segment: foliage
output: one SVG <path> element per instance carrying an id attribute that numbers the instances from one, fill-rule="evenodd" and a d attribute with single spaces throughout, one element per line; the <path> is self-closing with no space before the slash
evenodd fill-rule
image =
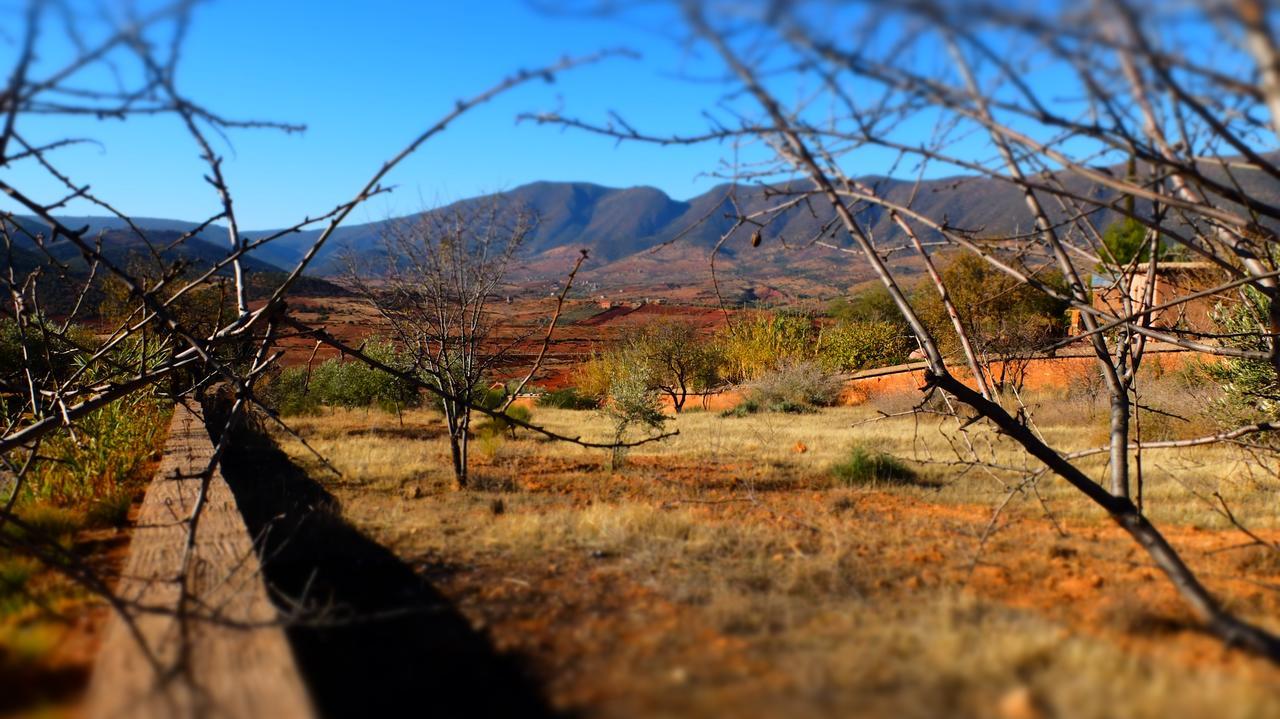
<path id="1" fill-rule="evenodd" d="M 506 409 L 504 417 L 494 417 L 488 416 L 476 425 L 475 434 L 479 436 L 487 436 L 507 434 L 514 438 L 520 426 L 509 420 L 512 419 L 527 423 L 531 422 L 533 415 L 532 410 L 525 406 L 513 405 Z M 497 405 L 489 408 L 496 409 Z"/>
<path id="2" fill-rule="evenodd" d="M 596 401 L 598 405 L 608 399 L 611 378 L 615 371 L 614 367 L 616 356 L 608 352 L 596 351 L 575 368 L 573 378 L 579 393 Z"/>
<path id="3" fill-rule="evenodd" d="M 539 395 L 536 402 L 538 406 L 565 409 L 580 410 L 595 409 L 599 408 L 599 400 L 583 393 L 576 387 L 566 387 L 560 389 L 547 391 Z"/>
<path id="4" fill-rule="evenodd" d="M 757 379 L 749 391 L 748 400 L 769 411 L 792 412 L 803 412 L 816 406 L 832 406 L 838 402 L 843 386 L 841 378 L 827 371 L 817 361 L 805 360 L 783 365 Z"/>
<path id="5" fill-rule="evenodd" d="M 689 395 L 707 391 L 719 383 L 719 373 L 722 362 L 719 348 L 704 339 L 693 325 L 677 321 L 660 321 L 645 326 L 624 336 L 618 349 L 614 350 L 614 361 L 642 364 L 644 375 L 653 389 L 671 398 L 674 410 L 678 413 L 682 410 Z"/>
<path id="6" fill-rule="evenodd" d="M 1203 364 L 1202 370 L 1211 379 L 1219 384 L 1223 391 L 1223 397 L 1215 403 L 1214 412 L 1224 425 L 1235 427 L 1248 422 L 1280 419 L 1280 381 L 1274 368 L 1268 361 L 1244 358 L 1224 358 L 1219 362 Z M 1225 344 L 1234 348 L 1253 351 L 1269 352 L 1267 337 L 1263 329 L 1269 326 L 1269 302 L 1262 293 L 1251 287 L 1245 287 L 1240 294 L 1241 302 L 1231 304 L 1221 303 L 1216 306 L 1212 316 Z"/>
<path id="7" fill-rule="evenodd" d="M 327 360 L 310 370 L 305 367 L 288 368 L 281 372 L 264 393 L 269 405 L 283 415 L 311 414 L 323 407 L 375 407 L 391 412 L 420 405 L 422 397 L 416 386 L 406 380 L 361 362 L 335 358 Z M 411 369 L 411 360 L 387 340 L 373 340 L 366 344 L 364 352 L 387 365 L 406 372 Z"/>
<path id="8" fill-rule="evenodd" d="M 759 402 L 753 399 L 748 397 L 732 408 L 721 412 L 720 416 L 725 418 L 732 417 L 744 417 L 758 413 L 763 409 Z"/>
<path id="9" fill-rule="evenodd" d="M 60 334 L 58 325 L 42 315 L 27 319 L 22 325 L 12 317 L 0 318 L 0 386 L 7 390 L 23 392 L 28 370 L 36 379 L 48 376 L 55 378 L 63 378 L 76 369 L 84 348 L 94 345 L 92 334 L 83 328 L 72 326 L 65 337 Z"/>
<path id="10" fill-rule="evenodd" d="M 889 454 L 871 450 L 861 445 L 855 445 L 846 458 L 832 466 L 831 471 L 840 483 L 847 486 L 859 486 L 883 483 L 890 484 L 908 484 L 916 481 L 916 473 L 901 461 Z"/>
<path id="11" fill-rule="evenodd" d="M 1103 232 L 1102 243 L 1105 254 L 1103 263 L 1115 266 L 1125 266 L 1136 260 L 1140 263 L 1147 262 L 1150 257 L 1150 244 L 1148 240 L 1148 227 L 1132 217 L 1124 217 L 1109 225 Z"/>
<path id="12" fill-rule="evenodd" d="M 945 286 L 976 351 L 983 355 L 1006 356 L 1030 351 L 1052 338 L 1060 337 L 1065 329 L 1064 316 L 1067 304 L 998 270 L 976 255 L 964 253 L 940 271 Z M 960 344 L 949 316 L 932 281 L 924 280 L 914 289 L 912 301 L 922 321 L 937 340 L 944 353 L 956 354 L 960 353 Z M 1060 273 L 1053 271 L 1041 271 L 1036 274 L 1040 282 L 1065 291 L 1065 283 Z"/>
<path id="13" fill-rule="evenodd" d="M 38 499 L 60 506 L 80 506 L 115 498 L 124 486 L 140 478 L 149 460 L 153 458 L 169 412 L 167 406 L 149 393 L 140 393 L 118 400 L 90 413 L 77 422 L 73 431 L 62 430 L 43 443 L 38 450 L 41 458 L 26 481 L 24 492 L 28 499 Z"/>
<path id="14" fill-rule="evenodd" d="M 819 360 L 824 367 L 834 371 L 850 371 L 898 364 L 906 360 L 915 345 L 902 324 L 880 320 L 841 320 L 837 324 L 823 329 L 817 348 Z"/>
<path id="15" fill-rule="evenodd" d="M 723 359 L 722 373 L 728 380 L 739 381 L 754 379 L 782 365 L 813 358 L 819 330 L 811 316 L 797 314 L 756 312 L 737 320 L 720 333 L 718 339 Z"/>
<path id="16" fill-rule="evenodd" d="M 661 431 L 668 418 L 662 411 L 657 391 L 645 365 L 639 363 L 619 362 L 613 365 L 609 385 L 608 401 L 604 404 L 603 411 L 613 424 L 614 433 L 613 440 L 615 445 L 619 445 L 626 441 L 630 430 L 635 426 L 650 431 Z M 621 466 L 625 457 L 625 447 L 615 446 L 612 453 L 612 463 L 615 468 Z"/>
<path id="17" fill-rule="evenodd" d="M 877 284 L 850 297 L 839 297 L 829 303 L 827 314 L 838 321 L 851 322 L 885 322 L 906 326 L 900 311 L 888 291 L 883 285 Z"/>
<path id="18" fill-rule="evenodd" d="M 234 292 L 227 278 L 215 278 L 188 291 L 168 305 L 169 312 L 182 328 L 194 336 L 207 337 L 236 315 Z M 131 319 L 136 322 L 143 306 L 142 300 L 134 294 L 119 276 L 110 275 L 102 281 L 102 299 L 98 307 L 98 315 L 112 324 L 120 324 Z M 151 289 L 162 283 L 172 288 L 171 293 L 195 278 L 193 274 L 168 277 L 168 269 L 135 256 L 128 261 L 127 272 L 147 289 Z M 156 294 L 157 299 L 163 301 L 170 297 L 163 292 Z"/>

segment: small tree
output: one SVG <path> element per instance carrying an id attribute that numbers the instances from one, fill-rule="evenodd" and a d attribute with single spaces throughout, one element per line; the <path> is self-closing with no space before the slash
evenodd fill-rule
<path id="1" fill-rule="evenodd" d="M 485 391 L 481 380 L 504 359 L 508 345 L 494 346 L 490 341 L 494 324 L 487 304 L 506 279 L 509 265 L 533 225 L 533 217 L 522 211 L 512 211 L 495 201 L 445 212 L 433 211 L 390 224 L 384 238 L 386 261 L 385 281 L 373 286 L 351 261 L 349 273 L 363 296 L 388 320 L 398 343 L 410 357 L 413 371 L 420 374 L 443 394 L 440 404 L 447 426 L 454 474 L 460 489 L 468 485 L 468 443 L 472 408 L 481 402 Z"/>
<path id="2" fill-rule="evenodd" d="M 612 364 L 607 401 L 603 411 L 612 420 L 614 429 L 611 467 L 618 468 L 624 463 L 626 449 L 624 445 L 629 430 L 637 426 L 655 431 L 662 429 L 668 417 L 662 412 L 653 378 L 649 375 L 649 368 L 645 363 L 621 361 Z"/>
<path id="3" fill-rule="evenodd" d="M 1104 255 L 1104 263 L 1116 266 L 1125 266 L 1133 262 L 1144 263 L 1150 258 L 1150 244 L 1148 240 L 1148 229 L 1146 225 L 1130 217 L 1126 217 L 1107 226 L 1102 235 L 1102 243 Z"/>
<path id="4" fill-rule="evenodd" d="M 1066 303 L 1008 275 L 976 255 L 962 254 L 941 270 L 941 278 L 977 352 L 993 359 L 1002 359 L 1030 351 L 1048 339 L 1059 337 L 1063 332 Z M 960 346 L 950 319 L 934 287 L 923 280 L 911 299 L 921 319 L 937 339 L 943 352 L 959 354 Z M 1065 292 L 1062 274 L 1054 269 L 1037 273 L 1040 282 Z"/>
<path id="5" fill-rule="evenodd" d="M 681 413 L 690 394 L 703 393 L 718 384 L 722 358 L 718 349 L 689 324 L 676 321 L 661 321 L 648 325 L 624 339 L 623 361 L 642 363 L 649 387 L 669 397 L 676 413 Z"/>

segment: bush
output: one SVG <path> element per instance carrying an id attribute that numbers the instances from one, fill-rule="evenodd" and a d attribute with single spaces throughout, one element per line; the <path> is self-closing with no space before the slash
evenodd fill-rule
<path id="1" fill-rule="evenodd" d="M 595 400 L 598 407 L 608 396 L 612 377 L 617 371 L 618 358 L 615 353 L 594 352 L 587 360 L 578 365 L 574 372 L 574 381 L 577 388 L 577 392 L 585 397 Z"/>
<path id="2" fill-rule="evenodd" d="M 506 417 L 487 417 L 476 425 L 475 434 L 482 436 L 490 436 L 508 434 L 513 437 L 520 426 L 510 421 L 508 417 L 528 424 L 532 418 L 532 412 L 528 407 L 514 405 L 506 409 Z M 493 405 L 489 409 L 496 409 L 497 405 Z"/>
<path id="3" fill-rule="evenodd" d="M 579 410 L 598 409 L 599 401 L 592 397 L 582 394 L 576 387 L 567 387 L 562 389 L 547 391 L 537 397 L 536 404 L 541 407 L 547 407 L 563 409 Z"/>
<path id="4" fill-rule="evenodd" d="M 871 287 L 856 293 L 850 297 L 838 297 L 828 305 L 827 314 L 839 321 L 848 322 L 884 322 L 896 324 L 903 327 L 905 332 L 906 324 L 901 313 L 889 292 L 883 285 L 877 283 Z"/>
<path id="5" fill-rule="evenodd" d="M 770 411 L 799 412 L 818 406 L 832 406 L 838 402 L 843 386 L 841 378 L 827 371 L 815 361 L 801 361 L 784 365 L 760 377 L 749 392 L 748 399 Z"/>
<path id="6" fill-rule="evenodd" d="M 358 361 L 338 359 L 328 359 L 311 370 L 309 378 L 306 367 L 288 368 L 278 376 L 266 393 L 267 402 L 282 415 L 292 415 L 313 413 L 323 406 L 353 408 L 375 406 L 385 411 L 392 412 L 421 404 L 421 394 L 413 383 Z M 388 341 L 372 341 L 367 344 L 364 351 L 370 356 L 394 368 L 407 369 L 411 363 Z"/>
<path id="7" fill-rule="evenodd" d="M 854 371 L 869 368 L 889 366 L 905 361 L 916 345 L 901 323 L 859 320 L 855 321 L 841 321 L 823 330 L 818 345 L 819 361 L 828 369 L 834 371 Z"/>
<path id="8" fill-rule="evenodd" d="M 622 363 L 617 366 L 611 380 L 608 400 L 603 409 L 614 425 L 613 441 L 617 446 L 627 440 L 629 428 L 638 425 L 650 432 L 661 431 L 668 419 L 662 410 L 658 396 L 643 364 Z M 616 469 L 625 462 L 626 447 L 614 446 L 611 457 L 612 468 Z"/>
<path id="9" fill-rule="evenodd" d="M 263 394 L 263 399 L 280 414 L 284 416 L 309 415 L 317 413 L 322 405 L 319 393 L 310 391 L 310 381 L 306 367 L 294 367 L 283 370 Z"/>
<path id="10" fill-rule="evenodd" d="M 846 486 L 856 486 L 880 484 L 910 484 L 916 480 L 916 473 L 901 461 L 889 454 L 873 451 L 859 445 L 852 448 L 847 458 L 833 466 L 831 471 L 840 483 Z"/>
<path id="11" fill-rule="evenodd" d="M 1201 365 L 1202 372 L 1222 388 L 1223 397 L 1209 407 L 1224 429 L 1262 420 L 1270 421 L 1280 417 L 1280 383 L 1275 370 L 1268 361 L 1244 358 L 1225 358 L 1220 361 Z M 1237 303 L 1220 303 L 1213 312 L 1213 318 L 1218 330 L 1224 335 L 1224 344 L 1234 348 L 1262 352 L 1269 351 L 1267 337 L 1259 330 L 1269 325 L 1269 301 L 1263 294 L 1250 286 L 1241 291 L 1242 301 Z"/>
<path id="12" fill-rule="evenodd" d="M 1065 315 L 1068 304 L 1029 285 L 1024 285 L 976 255 L 964 253 L 940 271 L 948 292 L 977 353 L 1000 357 L 1029 352 L 1063 335 L 1066 328 Z M 952 322 L 933 283 L 925 278 L 914 289 L 911 300 L 920 317 L 945 354 L 957 354 L 962 350 Z M 1041 282 L 1065 294 L 1066 283 L 1059 271 L 1041 271 L 1035 274 Z"/>
<path id="13" fill-rule="evenodd" d="M 782 365 L 794 363 L 813 358 L 818 336 L 817 327 L 812 317 L 806 315 L 756 313 L 738 320 L 718 334 L 719 351 L 723 359 L 722 373 L 728 380 L 741 381 L 757 378 Z"/>
<path id="14" fill-rule="evenodd" d="M 746 398 L 735 407 L 721 412 L 720 417 L 743 417 L 758 413 L 762 410 L 760 403 L 750 398 Z"/>

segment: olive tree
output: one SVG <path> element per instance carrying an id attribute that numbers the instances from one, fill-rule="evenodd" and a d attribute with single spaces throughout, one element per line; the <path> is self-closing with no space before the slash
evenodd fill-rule
<path id="1" fill-rule="evenodd" d="M 716 345 L 689 323 L 672 320 L 664 320 L 649 324 L 629 334 L 622 342 L 621 359 L 643 365 L 645 378 L 650 387 L 669 398 L 676 413 L 682 412 L 690 395 L 705 394 L 719 382 L 722 356 Z"/>

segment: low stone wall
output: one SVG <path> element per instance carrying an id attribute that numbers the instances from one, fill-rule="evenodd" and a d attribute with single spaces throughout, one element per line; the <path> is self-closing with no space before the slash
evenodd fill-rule
<path id="1" fill-rule="evenodd" d="M 177 404 L 161 464 L 146 493 L 129 548 L 129 555 L 117 595 L 145 611 L 134 611 L 130 622 L 117 614 L 111 619 L 95 664 L 88 695 L 87 714 L 92 717 L 309 717 L 315 714 L 276 609 L 269 598 L 252 541 L 235 500 L 219 469 L 215 468 L 207 484 L 194 541 L 189 544 L 189 518 L 200 497 L 205 472 L 215 452 L 198 405 Z M 188 600 L 182 601 L 184 575 Z"/>

